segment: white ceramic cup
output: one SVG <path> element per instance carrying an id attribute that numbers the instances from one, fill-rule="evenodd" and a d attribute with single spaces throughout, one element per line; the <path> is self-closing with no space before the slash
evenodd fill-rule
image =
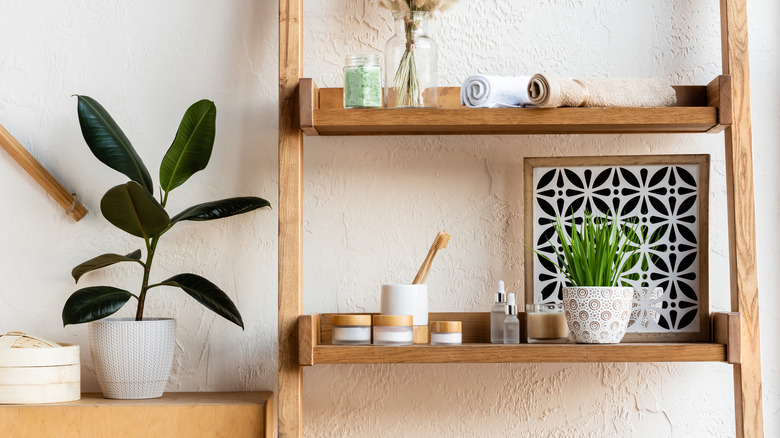
<path id="1" fill-rule="evenodd" d="M 428 322 L 428 291 L 427 284 L 384 284 L 381 289 L 381 314 L 386 315 L 413 315 L 413 325 L 418 326 L 427 326 Z"/>

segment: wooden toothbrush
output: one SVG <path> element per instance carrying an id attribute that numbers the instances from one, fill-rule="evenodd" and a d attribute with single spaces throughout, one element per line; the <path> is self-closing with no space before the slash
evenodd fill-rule
<path id="1" fill-rule="evenodd" d="M 412 284 L 421 284 L 425 282 L 430 270 L 433 259 L 438 250 L 446 248 L 452 236 L 444 231 L 440 231 L 437 235 Z"/>

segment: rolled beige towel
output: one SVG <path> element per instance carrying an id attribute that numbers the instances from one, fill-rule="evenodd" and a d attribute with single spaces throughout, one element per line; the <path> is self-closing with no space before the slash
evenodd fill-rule
<path id="1" fill-rule="evenodd" d="M 667 107 L 676 105 L 676 92 L 671 85 L 659 79 L 641 79 L 637 78 L 623 79 L 573 79 L 550 73 L 535 74 L 531 79 L 528 86 L 528 93 L 531 104 L 544 108 L 569 107 L 585 106 L 590 107 Z"/>

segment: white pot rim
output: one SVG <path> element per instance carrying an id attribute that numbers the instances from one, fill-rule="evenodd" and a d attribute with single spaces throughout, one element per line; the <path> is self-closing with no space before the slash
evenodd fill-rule
<path id="1" fill-rule="evenodd" d="M 632 286 L 565 286 L 562 288 L 571 289 L 633 289 L 637 289 Z"/>
<path id="2" fill-rule="evenodd" d="M 93 323 L 113 323 L 117 324 L 126 323 L 157 323 L 171 321 L 175 321 L 175 319 L 173 318 L 154 317 L 146 318 L 140 321 L 136 321 L 134 317 L 116 317 L 114 318 L 106 318 L 90 322 Z"/>

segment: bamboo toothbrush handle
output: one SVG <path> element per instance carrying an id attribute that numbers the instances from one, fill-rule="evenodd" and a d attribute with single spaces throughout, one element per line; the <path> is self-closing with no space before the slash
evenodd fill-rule
<path id="1" fill-rule="evenodd" d="M 436 242 L 434 241 L 428 253 L 416 275 L 412 284 L 422 284 L 427 276 L 430 269 L 433 258 L 436 252 Z"/>
<path id="2" fill-rule="evenodd" d="M 438 250 L 441 249 L 446 248 L 452 235 L 447 234 L 446 231 L 440 231 L 437 235 L 425 259 L 412 284 L 421 284 L 425 282 L 429 272 L 434 258 Z"/>
<path id="3" fill-rule="evenodd" d="M 432 264 L 432 262 L 438 250 L 438 249 L 433 247 L 432 252 L 424 271 L 422 273 L 421 278 L 419 278 L 419 283 L 414 283 L 417 284 L 421 284 L 425 283 L 426 280 L 428 275 L 429 275 Z M 418 275 L 420 274 L 419 272 Z"/>

